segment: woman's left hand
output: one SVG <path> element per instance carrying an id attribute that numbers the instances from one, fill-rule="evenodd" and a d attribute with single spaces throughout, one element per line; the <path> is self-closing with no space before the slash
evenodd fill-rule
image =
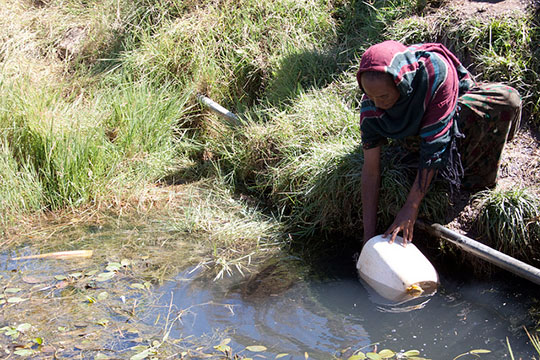
<path id="1" fill-rule="evenodd" d="M 385 239 L 388 235 L 392 235 L 389 241 L 391 244 L 395 239 L 397 235 L 401 232 L 403 233 L 403 246 L 406 246 L 406 244 L 412 242 L 413 236 L 414 225 L 416 221 L 418 213 L 418 207 L 407 203 L 400 210 L 391 226 L 387 229 L 383 236 Z"/>

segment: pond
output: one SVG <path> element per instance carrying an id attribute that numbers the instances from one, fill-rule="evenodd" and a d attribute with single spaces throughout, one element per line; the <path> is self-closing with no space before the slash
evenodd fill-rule
<path id="1" fill-rule="evenodd" d="M 149 276 L 147 269 L 162 270 L 151 260 L 160 256 L 155 252 L 132 254 L 132 258 L 122 258 L 121 250 L 125 245 L 126 233 L 111 231 L 96 238 L 114 245 L 104 247 L 107 253 L 95 256 L 91 259 L 55 260 L 34 259 L 13 261 L 13 257 L 37 252 L 32 246 L 1 254 L 0 284 L 3 290 L 0 300 L 0 354 L 31 358 L 136 359 L 153 358 L 251 358 L 318 359 L 347 358 L 360 349 L 365 353 L 386 348 L 398 352 L 417 349 L 422 357 L 434 359 L 452 359 L 471 350 L 486 349 L 488 354 L 466 355 L 460 359 L 494 359 L 509 358 L 507 338 L 516 357 L 532 358 L 535 353 L 523 327 L 533 328 L 529 312 L 539 292 L 534 285 L 505 274 L 489 281 L 469 279 L 461 274 L 439 271 L 441 285 L 436 294 L 400 304 L 388 304 L 357 279 L 353 258 L 315 266 L 286 253 L 278 254 L 253 267 L 253 271 L 243 275 L 237 272 L 218 280 L 201 266 L 185 263 L 178 256 L 177 267 L 169 268 L 160 281 Z M 178 239 L 177 234 L 162 234 L 157 231 L 144 231 L 145 236 L 158 238 L 163 249 L 163 239 Z M 92 245 L 87 238 L 81 244 Z M 75 240 L 69 246 L 79 245 Z"/>
<path id="2" fill-rule="evenodd" d="M 342 356 L 360 348 L 370 351 L 373 343 L 379 343 L 378 349 L 388 348 L 397 351 L 416 349 L 425 357 L 436 359 L 451 359 L 467 351 L 475 349 L 487 349 L 491 351 L 487 358 L 508 358 L 507 337 L 515 354 L 532 359 L 533 349 L 522 327 L 530 324 L 528 309 L 533 299 L 527 291 L 530 285 L 519 280 L 473 281 L 456 281 L 448 274 L 442 276 L 439 291 L 433 296 L 397 305 L 386 304 L 359 281 L 354 271 L 345 272 L 343 268 L 325 272 L 324 276 L 306 269 L 299 260 L 288 259 L 284 266 L 294 274 L 302 273 L 301 280 L 275 294 L 264 288 L 264 279 L 257 279 L 259 286 L 250 286 L 249 281 L 237 283 L 232 279 L 217 283 L 197 280 L 185 281 L 190 272 L 180 274 L 177 281 L 169 281 L 158 290 L 166 295 L 162 304 L 172 303 L 176 309 L 190 309 L 172 331 L 177 338 L 188 335 L 204 336 L 216 331 L 231 339 L 230 347 L 240 349 L 253 345 L 265 345 L 269 359 L 285 353 L 296 359 L 304 358 L 306 351 L 310 358 L 323 359 Z M 274 287 L 277 279 L 268 279 Z"/>

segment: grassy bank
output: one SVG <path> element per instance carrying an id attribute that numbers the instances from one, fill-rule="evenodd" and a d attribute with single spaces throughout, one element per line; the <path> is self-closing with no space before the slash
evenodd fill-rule
<path id="1" fill-rule="evenodd" d="M 412 2 L 403 0 L 366 2 L 310 0 L 300 1 L 145 1 L 8 1 L 1 11 L 0 82 L 0 153 L 2 232 L 7 236 L 24 216 L 68 209 L 124 209 L 129 203 L 136 210 L 146 189 L 157 183 L 164 185 L 213 178 L 237 192 L 230 197 L 249 197 L 246 207 L 262 206 L 283 223 L 282 239 L 290 232 L 301 243 L 311 240 L 310 246 L 328 246 L 329 235 L 336 234 L 356 240 L 361 231 L 360 175 L 362 162 L 358 124 L 359 95 L 354 75 L 360 55 L 372 43 L 390 38 L 405 42 L 440 41 L 449 46 L 482 81 L 507 81 L 524 95 L 528 126 L 537 127 L 539 104 L 537 74 L 540 69 L 535 48 L 539 35 L 534 11 L 489 18 L 465 17 L 450 4 Z M 525 201 L 525 191 L 511 193 L 495 190 L 506 200 L 504 209 L 524 206 L 525 211 L 499 212 L 495 221 L 488 204 L 496 196 L 484 192 L 486 201 L 480 201 L 478 227 L 491 229 L 486 233 L 496 244 L 505 222 L 513 221 L 524 229 L 515 233 L 533 249 L 538 242 L 538 201 Z M 385 148 L 382 192 L 379 227 L 384 228 L 405 198 L 415 170 L 401 161 L 399 151 L 392 146 Z M 443 222 L 450 202 L 445 185 L 436 182 L 423 204 L 420 217 Z M 202 109 L 195 99 L 195 93 L 204 93 L 242 116 L 238 124 L 224 121 Z M 515 254 L 523 253 L 520 241 L 510 241 L 507 249 Z M 221 209 L 215 208 L 214 221 L 219 222 Z M 237 236 L 232 231 L 224 236 L 230 240 Z M 261 226 L 261 236 L 267 236 L 267 230 Z M 199 218 L 195 222 L 211 221 Z"/>

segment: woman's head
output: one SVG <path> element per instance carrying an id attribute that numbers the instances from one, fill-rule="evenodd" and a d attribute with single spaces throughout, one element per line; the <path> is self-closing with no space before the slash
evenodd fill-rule
<path id="1" fill-rule="evenodd" d="M 362 56 L 357 74 L 357 80 L 360 87 L 379 109 L 388 110 L 401 98 L 409 97 L 414 91 L 412 84 L 418 67 L 418 63 L 414 54 L 404 45 L 395 41 L 387 41 L 370 46 Z"/>
<path id="2" fill-rule="evenodd" d="M 375 106 L 383 110 L 388 110 L 400 99 L 400 93 L 397 88 L 391 75 L 387 73 L 374 71 L 367 71 L 360 74 L 360 85 L 367 97 L 374 102 Z"/>

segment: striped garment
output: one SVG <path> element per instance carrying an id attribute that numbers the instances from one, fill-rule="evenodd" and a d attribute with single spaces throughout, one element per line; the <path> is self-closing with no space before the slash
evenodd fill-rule
<path id="1" fill-rule="evenodd" d="M 409 46 L 393 41 L 387 41 L 372 46 L 363 55 L 357 75 L 358 82 L 361 88 L 360 77 L 363 72 L 370 71 L 384 72 L 391 75 L 401 96 L 392 108 L 385 110 L 379 109 L 365 94 L 362 99 L 360 122 L 364 149 L 373 148 L 385 143 L 387 138 L 401 139 L 411 136 L 417 136 L 421 138 L 419 168 L 430 168 L 441 169 L 455 164 L 448 164 L 451 151 L 455 146 L 455 138 L 461 136 L 457 127 L 457 98 L 475 84 L 469 73 L 452 53 L 442 45 L 429 43 Z"/>

